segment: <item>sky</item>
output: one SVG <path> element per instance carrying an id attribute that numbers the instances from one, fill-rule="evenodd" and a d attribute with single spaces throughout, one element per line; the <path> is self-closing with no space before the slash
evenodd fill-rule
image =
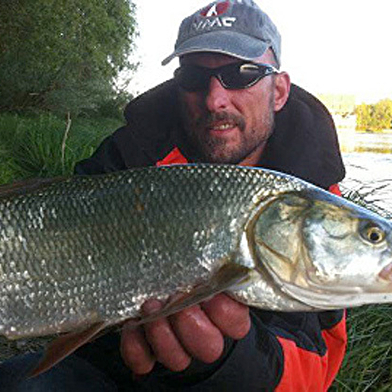
<path id="1" fill-rule="evenodd" d="M 355 94 L 357 102 L 373 102 L 385 98 L 392 98 L 392 0 L 255 0 L 258 4 L 271 18 L 277 26 L 282 36 L 282 69 L 289 73 L 293 82 L 315 94 Z M 137 47 L 132 59 L 140 62 L 140 67 L 131 85 L 130 92 L 140 93 L 170 78 L 179 61 L 174 60 L 166 66 L 161 66 L 161 61 L 173 51 L 178 29 L 182 19 L 208 4 L 209 0 L 135 0 L 140 35 L 136 43 Z"/>

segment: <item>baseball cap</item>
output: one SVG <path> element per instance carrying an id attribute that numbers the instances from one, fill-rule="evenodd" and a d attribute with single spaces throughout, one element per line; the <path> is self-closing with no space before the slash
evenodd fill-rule
<path id="1" fill-rule="evenodd" d="M 183 20 L 180 26 L 174 52 L 162 61 L 162 65 L 166 65 L 177 56 L 198 52 L 213 52 L 225 54 L 245 60 L 252 60 L 264 54 L 267 49 L 271 48 L 280 67 L 281 43 L 281 37 L 276 27 L 267 14 L 261 10 L 253 0 L 222 0 L 213 2 Z"/>

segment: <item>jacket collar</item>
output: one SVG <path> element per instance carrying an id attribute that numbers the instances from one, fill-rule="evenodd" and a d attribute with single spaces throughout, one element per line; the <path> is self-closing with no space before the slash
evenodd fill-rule
<path id="1" fill-rule="evenodd" d="M 268 142 L 264 153 L 260 161 L 260 166 L 294 175 L 324 188 L 340 181 L 344 178 L 345 172 L 333 119 L 323 104 L 315 97 L 301 88 L 292 84 L 289 98 L 283 109 L 276 114 L 274 130 Z M 177 146 L 185 157 L 190 158 L 196 153 L 187 140 L 182 129 L 179 111 L 179 99 L 176 85 L 172 79 L 130 101 L 125 110 L 125 116 L 128 124 L 127 128 L 144 151 L 154 162 L 162 159 Z"/>

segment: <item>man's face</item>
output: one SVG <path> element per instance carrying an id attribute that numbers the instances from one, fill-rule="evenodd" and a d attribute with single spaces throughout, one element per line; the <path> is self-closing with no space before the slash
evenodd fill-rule
<path id="1" fill-rule="evenodd" d="M 274 115 L 274 75 L 265 77 L 249 88 L 234 90 L 225 89 L 216 77 L 211 77 L 209 87 L 206 91 L 188 92 L 180 88 L 181 93 L 182 113 L 186 131 L 189 137 L 198 149 L 201 161 L 215 163 L 247 164 L 249 165 L 257 163 L 265 144 L 273 129 Z M 209 68 L 214 68 L 241 61 L 235 58 L 226 55 L 207 53 L 199 53 L 184 56 L 181 64 L 191 64 Z M 270 53 L 266 53 L 256 62 L 272 63 L 272 57 Z"/>

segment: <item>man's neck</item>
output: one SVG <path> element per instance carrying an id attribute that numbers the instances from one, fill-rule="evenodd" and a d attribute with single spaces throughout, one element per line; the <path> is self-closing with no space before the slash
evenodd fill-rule
<path id="1" fill-rule="evenodd" d="M 238 165 L 243 166 L 256 166 L 259 162 L 265 147 L 266 143 L 265 141 L 264 143 L 259 146 L 254 150 L 244 159 L 238 163 Z"/>

